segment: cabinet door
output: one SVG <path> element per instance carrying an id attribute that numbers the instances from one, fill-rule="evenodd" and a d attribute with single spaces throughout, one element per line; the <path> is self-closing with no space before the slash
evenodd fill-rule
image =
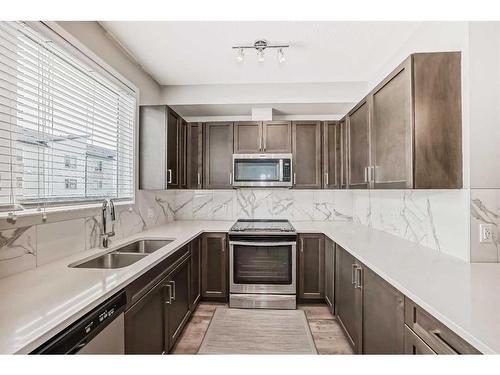
<path id="1" fill-rule="evenodd" d="M 166 106 L 141 106 L 139 113 L 139 189 L 146 189 L 150 190 L 157 189 L 165 189 L 167 180 L 166 153 Z"/>
<path id="2" fill-rule="evenodd" d="M 263 132 L 263 147 L 262 151 L 266 153 L 291 153 L 291 122 L 282 121 L 284 122 L 276 121 L 270 122 L 264 122 L 262 126 Z"/>
<path id="3" fill-rule="evenodd" d="M 202 123 L 187 123 L 187 139 L 186 146 L 187 144 L 186 159 L 186 184 L 188 189 L 202 189 L 202 178 L 203 156 L 202 148 L 203 140 Z"/>
<path id="4" fill-rule="evenodd" d="M 329 307 L 332 314 L 334 314 L 334 285 L 335 245 L 333 241 L 325 236 L 325 257 L 324 255 L 325 263 L 325 274 L 324 276 L 325 284 L 324 288 L 325 300 Z"/>
<path id="5" fill-rule="evenodd" d="M 190 310 L 193 312 L 199 302 L 201 295 L 201 237 L 198 237 L 192 241 L 190 245 L 191 253 L 191 283 L 190 306 Z"/>
<path id="6" fill-rule="evenodd" d="M 351 342 L 356 353 L 361 353 L 362 339 L 362 296 L 361 289 L 355 287 L 354 282 L 356 275 L 356 259 L 337 244 L 336 249 L 338 263 L 337 270 L 337 281 L 336 279 L 337 292 L 335 296 L 336 300 L 336 308 L 338 317 Z"/>
<path id="7" fill-rule="evenodd" d="M 390 285 L 372 271 L 364 267 L 363 272 L 363 282 L 362 286 L 363 294 L 363 354 L 402 354 L 404 351 L 404 295 Z"/>
<path id="8" fill-rule="evenodd" d="M 340 188 L 341 153 L 340 122 L 327 122 L 323 124 L 323 187 L 333 189 Z"/>
<path id="9" fill-rule="evenodd" d="M 324 265 L 325 261 L 324 246 L 324 235 L 320 234 L 299 234 L 299 268 L 298 272 L 299 276 L 299 299 L 324 299 Z"/>
<path id="10" fill-rule="evenodd" d="M 203 173 L 204 173 L 204 187 L 208 189 L 225 188 L 232 188 L 232 165 L 233 143 L 233 122 L 222 122 L 220 123 L 209 123 L 205 124 L 205 140 L 204 145 L 205 153 Z"/>
<path id="11" fill-rule="evenodd" d="M 226 233 L 208 233 L 203 235 L 202 240 L 202 296 L 205 298 L 213 298 L 226 300 L 228 296 L 227 291 L 227 273 L 228 261 L 227 262 L 228 253 L 227 248 Z"/>
<path id="12" fill-rule="evenodd" d="M 166 303 L 167 309 L 166 317 L 167 321 L 166 328 L 167 328 L 168 350 L 172 348 L 180 335 L 184 326 L 188 320 L 190 315 L 190 274 L 191 262 L 190 257 L 188 257 L 172 271 L 167 278 L 167 282 L 171 285 L 171 293 Z"/>
<path id="13" fill-rule="evenodd" d="M 348 135 L 346 118 L 345 117 L 339 122 L 340 134 L 340 166 L 341 164 L 340 171 L 340 188 L 345 189 L 348 185 L 348 171 L 349 167 L 348 160 Z"/>
<path id="14" fill-rule="evenodd" d="M 179 169 L 181 150 L 181 138 L 180 134 L 181 128 L 181 119 L 179 115 L 169 108 L 167 108 L 167 188 L 180 188 Z"/>
<path id="15" fill-rule="evenodd" d="M 165 291 L 166 279 L 152 289 L 128 310 L 125 313 L 125 354 L 160 354 L 166 351 L 165 346 L 165 299 L 166 295 Z"/>
<path id="16" fill-rule="evenodd" d="M 348 182 L 349 188 L 369 188 L 368 169 L 370 165 L 369 138 L 369 102 L 365 99 L 347 116 L 348 126 L 348 135 L 349 163 Z"/>
<path id="17" fill-rule="evenodd" d="M 401 65 L 374 90 L 372 96 L 372 113 L 371 134 L 372 166 L 371 177 L 375 188 L 412 188 L 412 139 L 411 72 L 411 58 L 409 58 Z"/>
<path id="18" fill-rule="evenodd" d="M 262 152 L 263 148 L 262 131 L 262 122 L 236 122 L 234 125 L 234 153 L 257 153 Z"/>
<path id="19" fill-rule="evenodd" d="M 296 188 L 321 188 L 321 122 L 292 122 L 292 129 L 293 179 L 293 186 Z"/>

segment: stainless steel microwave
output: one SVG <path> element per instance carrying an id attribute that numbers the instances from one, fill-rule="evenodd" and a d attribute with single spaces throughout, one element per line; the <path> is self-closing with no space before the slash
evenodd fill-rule
<path id="1" fill-rule="evenodd" d="M 292 187 L 292 154 L 233 154 L 233 187 Z"/>

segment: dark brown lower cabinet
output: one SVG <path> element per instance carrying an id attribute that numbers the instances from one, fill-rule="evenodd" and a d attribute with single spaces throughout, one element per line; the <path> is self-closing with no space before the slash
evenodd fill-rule
<path id="1" fill-rule="evenodd" d="M 188 252 L 169 269 L 165 269 L 166 276 L 157 283 L 125 312 L 125 354 L 156 354 L 167 353 L 174 345 L 190 316 L 191 258 Z M 186 252 L 181 248 L 178 252 Z"/>
<path id="2" fill-rule="evenodd" d="M 362 353 L 362 321 L 363 317 L 362 310 L 362 290 L 355 281 L 362 272 L 355 258 L 349 253 L 337 244 L 336 249 L 336 289 L 335 302 L 338 318 L 349 338 L 353 347 L 355 353 Z"/>
<path id="3" fill-rule="evenodd" d="M 228 268 L 228 254 L 226 233 L 205 233 L 202 237 L 202 297 L 206 299 L 227 300 L 228 296 L 228 281 L 227 276 Z"/>
<path id="4" fill-rule="evenodd" d="M 125 313 L 125 354 L 162 354 L 165 350 L 164 344 L 165 340 L 164 334 L 165 332 L 165 300 L 166 278 L 153 288 L 129 309 Z"/>
<path id="5" fill-rule="evenodd" d="M 200 236 L 190 242 L 191 260 L 191 284 L 190 305 L 190 309 L 192 313 L 195 310 L 200 300 L 201 296 L 201 236 Z"/>
<path id="6" fill-rule="evenodd" d="M 404 351 L 404 295 L 397 290 L 369 269 L 363 266 L 362 288 L 363 296 L 363 332 L 362 336 L 363 340 L 362 350 L 364 354 L 402 354 Z"/>
<path id="7" fill-rule="evenodd" d="M 167 341 L 166 346 L 169 352 L 174 345 L 181 333 L 190 316 L 190 278 L 191 260 L 189 256 L 181 262 L 169 275 L 167 278 L 167 284 L 169 285 L 167 299 L 165 302 L 166 306 L 166 315 L 167 319 L 166 332 Z"/>
<path id="8" fill-rule="evenodd" d="M 325 262 L 325 269 L 324 276 L 325 284 L 324 288 L 325 300 L 330 309 L 331 313 L 334 314 L 334 277 L 335 271 L 334 267 L 335 261 L 335 245 L 333 241 L 327 237 L 325 237 L 325 256 L 324 254 Z"/>
<path id="9" fill-rule="evenodd" d="M 298 275 L 298 296 L 299 300 L 319 300 L 324 299 L 324 273 L 325 265 L 324 238 L 324 234 L 299 234 Z"/>
<path id="10" fill-rule="evenodd" d="M 436 354 L 426 343 L 415 334 L 412 330 L 405 326 L 404 345 L 404 353 L 407 354 L 417 355 L 418 354 Z"/>

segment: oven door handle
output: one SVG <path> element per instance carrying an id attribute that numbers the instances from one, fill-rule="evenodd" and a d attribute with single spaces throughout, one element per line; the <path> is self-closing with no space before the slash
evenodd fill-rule
<path id="1" fill-rule="evenodd" d="M 242 241 L 230 241 L 229 244 L 231 245 L 252 246 L 262 246 L 260 247 L 269 246 L 291 246 L 296 245 L 296 242 L 288 241 L 290 242 L 260 242 L 254 241 L 256 242 Z"/>

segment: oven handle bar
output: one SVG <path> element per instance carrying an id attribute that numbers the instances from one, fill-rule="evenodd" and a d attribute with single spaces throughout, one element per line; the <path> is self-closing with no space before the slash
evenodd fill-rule
<path id="1" fill-rule="evenodd" d="M 293 241 L 287 242 L 260 242 L 254 241 L 256 242 L 240 241 L 230 241 L 229 244 L 231 245 L 252 246 L 262 246 L 260 247 L 269 246 L 295 246 L 297 242 L 291 242 Z"/>

